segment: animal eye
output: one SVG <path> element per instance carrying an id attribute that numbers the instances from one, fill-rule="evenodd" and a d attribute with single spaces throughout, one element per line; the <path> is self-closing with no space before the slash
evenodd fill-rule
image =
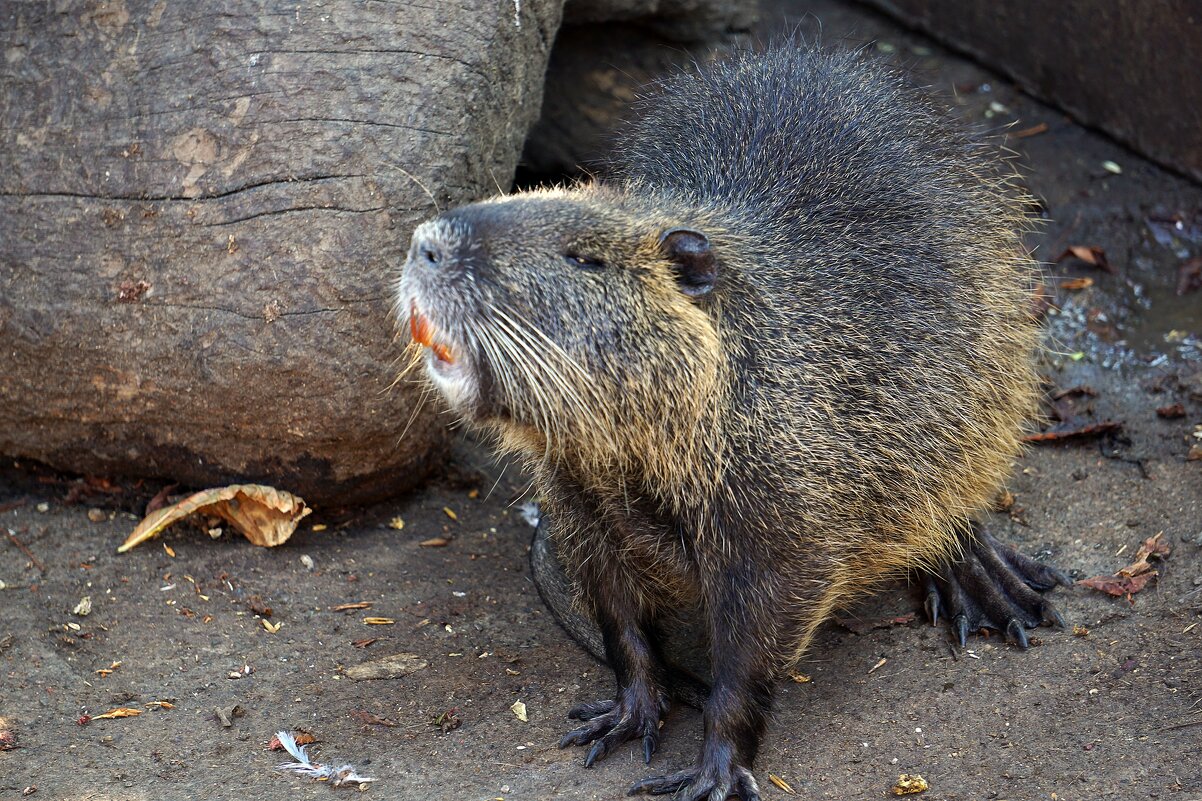
<path id="1" fill-rule="evenodd" d="M 565 254 L 565 259 L 575 266 L 591 268 L 600 268 L 605 266 L 603 261 L 599 259 L 574 253 Z"/>

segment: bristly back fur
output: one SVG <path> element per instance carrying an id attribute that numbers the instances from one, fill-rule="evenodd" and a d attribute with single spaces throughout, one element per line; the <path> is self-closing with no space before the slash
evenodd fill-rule
<path id="1" fill-rule="evenodd" d="M 635 791 L 682 792 L 689 798 L 760 798 L 751 770 L 766 724 L 774 680 L 808 647 L 818 626 L 839 606 L 908 570 L 947 566 L 1007 478 L 1036 395 L 1033 265 L 1022 247 L 1024 197 L 996 167 L 989 146 L 967 134 L 892 71 L 855 53 L 831 53 L 784 46 L 668 79 L 641 102 L 641 115 L 618 143 L 610 175 L 592 183 L 502 197 L 450 211 L 417 229 L 398 296 L 433 381 L 462 417 L 529 461 L 560 559 L 599 628 L 618 683 L 618 697 L 574 710 L 584 725 L 565 736 L 563 745 L 592 743 L 586 765 L 631 738 L 640 738 L 649 761 L 667 705 L 660 625 L 672 615 L 699 610 L 706 625 L 714 682 L 705 707 L 706 742 L 695 768 L 635 784 Z"/>
<path id="2" fill-rule="evenodd" d="M 858 53 L 781 48 L 668 78 L 639 103 L 639 114 L 614 149 L 610 178 L 627 195 L 656 198 L 652 206 L 697 208 L 721 223 L 733 258 L 725 265 L 726 287 L 714 307 L 729 378 L 722 403 L 726 461 L 738 474 L 739 504 L 785 561 L 821 562 L 798 566 L 802 586 L 827 578 L 832 606 L 909 567 L 937 564 L 947 557 L 966 521 L 986 508 L 1011 468 L 1025 417 L 1034 412 L 1036 325 L 1029 311 L 1036 270 L 1021 244 L 1025 197 L 999 163 L 993 143 L 965 132 L 902 76 Z"/>
<path id="3" fill-rule="evenodd" d="M 438 292 L 411 290 L 442 309 L 447 335 L 476 348 L 479 379 L 468 420 L 496 433 L 502 446 L 529 456 L 569 573 L 601 592 L 633 598 L 649 615 L 695 601 L 715 578 L 740 565 L 747 614 L 772 618 L 763 655 L 780 671 L 807 646 L 817 626 L 839 605 L 908 569 L 941 564 L 952 555 L 971 520 L 991 504 L 1018 453 L 1024 420 L 1035 408 L 1037 327 L 1029 309 L 1036 268 L 1022 247 L 1025 197 L 1000 168 L 993 145 L 970 135 L 895 72 L 856 53 L 785 47 L 742 56 L 664 81 L 639 104 L 639 116 L 618 141 L 608 175 L 591 184 L 499 198 L 443 215 L 428 235 L 459 253 L 471 282 L 439 278 Z M 676 225 L 704 231 L 718 263 L 718 281 L 703 299 L 682 295 L 659 248 L 661 234 Z M 564 266 L 564 255 L 585 251 L 600 268 Z"/>

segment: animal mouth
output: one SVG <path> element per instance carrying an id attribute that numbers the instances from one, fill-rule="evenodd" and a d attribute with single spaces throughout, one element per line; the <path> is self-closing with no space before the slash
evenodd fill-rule
<path id="1" fill-rule="evenodd" d="M 434 367 L 447 368 L 456 364 L 456 357 L 452 347 L 439 339 L 439 333 L 429 318 L 418 309 L 415 302 L 411 302 L 410 307 L 409 327 L 413 341 L 430 350 Z"/>

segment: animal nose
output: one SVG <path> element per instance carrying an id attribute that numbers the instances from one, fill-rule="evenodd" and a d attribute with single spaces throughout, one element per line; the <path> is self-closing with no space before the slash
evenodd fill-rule
<path id="1" fill-rule="evenodd" d="M 439 243 L 431 236 L 419 230 L 414 234 L 411 245 L 410 260 L 417 264 L 430 269 L 438 269 L 446 260 Z"/>

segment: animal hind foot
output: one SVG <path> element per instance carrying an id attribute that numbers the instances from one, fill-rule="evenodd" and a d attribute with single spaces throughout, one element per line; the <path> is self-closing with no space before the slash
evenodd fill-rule
<path id="1" fill-rule="evenodd" d="M 660 723 L 668 708 L 666 696 L 654 689 L 639 690 L 629 686 L 622 693 L 620 701 L 606 700 L 581 704 L 571 709 L 568 718 L 582 721 L 586 724 L 569 732 L 560 740 L 559 747 L 593 744 L 584 760 L 585 767 L 589 767 L 627 741 L 641 737 L 645 762 L 649 764 L 660 740 Z"/>
<path id="2" fill-rule="evenodd" d="M 961 558 L 927 577 L 925 607 L 932 624 L 936 624 L 941 616 L 948 620 L 959 644 L 965 647 L 969 631 L 987 628 L 1002 631 L 1007 639 L 1024 649 L 1029 645 L 1026 629 L 1047 625 L 1066 626 L 1063 617 L 1041 593 L 1058 585 L 1071 585 L 1071 580 L 1061 571 L 1038 562 L 1013 548 L 998 541 L 987 532 L 974 529 Z"/>
<path id="3" fill-rule="evenodd" d="M 704 764 L 699 767 L 663 776 L 646 778 L 634 784 L 627 795 L 647 794 L 656 795 L 672 794 L 674 799 L 685 801 L 725 801 L 729 798 L 736 798 L 742 801 L 761 801 L 758 785 L 749 769 L 739 766 L 731 766 L 726 769 L 716 769 Z"/>

